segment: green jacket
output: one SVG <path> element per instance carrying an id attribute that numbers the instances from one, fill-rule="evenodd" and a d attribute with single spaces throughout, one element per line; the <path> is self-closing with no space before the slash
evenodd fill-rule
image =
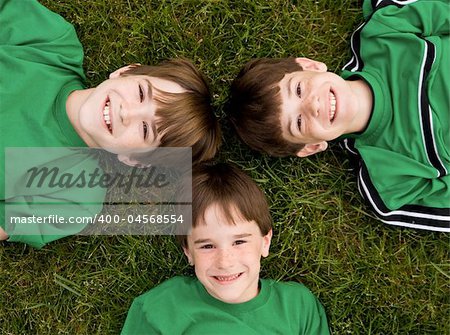
<path id="1" fill-rule="evenodd" d="M 450 71 L 450 3 L 446 0 L 422 0 L 414 1 L 366 0 L 363 9 L 365 20 L 352 35 L 351 41 L 352 59 L 345 66 L 342 73 L 344 79 L 362 78 L 369 84 L 375 97 L 371 120 L 363 133 L 346 135 L 345 146 L 358 160 L 358 185 L 360 191 L 379 219 L 389 224 L 415 228 L 450 232 L 450 86 L 448 82 Z"/>

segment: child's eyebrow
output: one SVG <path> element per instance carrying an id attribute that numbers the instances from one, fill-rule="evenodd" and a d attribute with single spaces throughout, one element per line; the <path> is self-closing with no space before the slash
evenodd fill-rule
<path id="1" fill-rule="evenodd" d="M 234 238 L 243 238 L 252 236 L 252 234 L 250 233 L 246 233 L 242 234 L 234 235 Z"/>
<path id="2" fill-rule="evenodd" d="M 294 123 L 295 121 L 294 122 L 291 118 L 288 122 L 288 126 L 287 129 L 289 133 L 292 137 L 296 137 L 295 136 L 292 131 L 291 129 L 293 121 Z"/>
<path id="3" fill-rule="evenodd" d="M 291 89 L 291 85 L 293 78 L 292 76 L 288 81 L 287 85 L 287 89 L 288 97 L 291 97 L 292 94 Z"/>
<path id="4" fill-rule="evenodd" d="M 209 239 L 199 239 L 195 241 L 194 240 L 194 244 L 200 244 L 210 242 L 212 241 Z"/>
<path id="5" fill-rule="evenodd" d="M 199 239 L 194 241 L 194 244 L 211 243 L 212 241 L 211 239 L 207 238 L 203 239 Z M 248 237 L 252 236 L 252 234 L 250 233 L 245 233 L 241 234 L 233 235 L 233 238 L 236 239 Z"/>
<path id="6" fill-rule="evenodd" d="M 147 91 L 148 97 L 151 101 L 153 94 L 152 89 L 152 85 L 150 81 L 146 78 L 144 78 L 144 80 L 146 83 L 148 87 Z"/>
<path id="7" fill-rule="evenodd" d="M 147 89 L 148 98 L 151 102 L 153 95 L 153 90 L 151 82 L 146 78 L 144 78 L 145 83 L 146 83 L 148 88 Z M 150 126 L 152 129 L 152 131 L 155 136 L 157 135 L 157 131 L 156 122 L 152 122 L 151 121 Z"/>

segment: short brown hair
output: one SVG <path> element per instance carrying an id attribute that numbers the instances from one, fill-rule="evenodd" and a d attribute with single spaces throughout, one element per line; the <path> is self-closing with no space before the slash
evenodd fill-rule
<path id="1" fill-rule="evenodd" d="M 292 143 L 283 138 L 280 121 L 281 103 L 279 83 L 286 74 L 301 70 L 301 66 L 295 61 L 295 58 L 281 58 L 277 59 L 263 58 L 252 60 L 245 64 L 233 82 L 231 88 L 231 97 L 227 110 L 230 120 L 242 141 L 253 149 L 275 156 L 283 156 L 294 155 L 305 145 Z"/>
<path id="2" fill-rule="evenodd" d="M 263 192 L 251 177 L 235 166 L 230 164 L 225 163 L 205 164 L 196 165 L 192 172 L 192 229 L 201 224 L 204 220 L 205 211 L 213 204 L 218 204 L 222 209 L 226 218 L 230 221 L 234 223 L 232 210 L 237 209 L 242 218 L 248 221 L 255 221 L 264 237 L 272 228 L 272 221 L 267 200 Z M 177 239 L 183 247 L 187 247 L 187 235 L 177 235 Z"/>
<path id="3" fill-rule="evenodd" d="M 171 59 L 156 66 L 140 65 L 131 68 L 123 75 L 145 75 L 175 82 L 186 91 L 181 93 L 169 93 L 156 90 L 159 94 L 155 95 L 158 106 L 155 114 L 159 119 L 157 126 L 158 133 L 163 134 L 160 147 L 192 147 L 192 156 L 193 162 L 199 162 L 213 158 L 217 151 L 221 141 L 220 128 L 211 105 L 211 94 L 206 79 L 190 61 L 185 59 Z M 141 160 L 138 156 L 145 156 L 145 154 L 134 154 L 136 159 Z"/>

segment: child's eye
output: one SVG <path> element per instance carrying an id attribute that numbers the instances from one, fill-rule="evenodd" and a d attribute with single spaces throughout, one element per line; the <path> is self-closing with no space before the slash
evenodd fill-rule
<path id="1" fill-rule="evenodd" d="M 299 98 L 301 98 L 301 92 L 302 94 L 301 87 L 300 82 L 299 84 L 298 82 L 296 89 L 296 93 Z"/>
<path id="2" fill-rule="evenodd" d="M 139 92 L 140 102 L 143 102 L 144 98 L 144 92 L 140 84 L 139 86 Z"/>
<path id="3" fill-rule="evenodd" d="M 203 245 L 199 248 L 204 249 L 212 249 L 213 247 L 213 245 L 211 244 L 207 244 Z"/>
<path id="4" fill-rule="evenodd" d="M 147 139 L 148 133 L 148 126 L 147 122 L 143 122 L 143 132 L 144 140 Z"/>
<path id="5" fill-rule="evenodd" d="M 302 120 L 302 116 L 300 115 L 299 114 L 297 121 L 297 123 L 299 131 L 301 131 Z"/>
<path id="6" fill-rule="evenodd" d="M 236 245 L 240 245 L 248 242 L 244 240 L 237 240 L 233 243 Z"/>

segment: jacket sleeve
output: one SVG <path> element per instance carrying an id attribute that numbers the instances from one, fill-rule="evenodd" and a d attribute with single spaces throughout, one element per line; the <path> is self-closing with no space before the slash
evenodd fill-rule
<path id="1" fill-rule="evenodd" d="M 365 20 L 375 20 L 379 22 L 381 31 L 386 29 L 390 29 L 402 32 L 416 34 L 422 37 L 439 36 L 450 35 L 450 2 L 447 0 L 419 0 L 413 1 L 373 0 L 366 0 L 363 5 L 363 11 Z"/>

